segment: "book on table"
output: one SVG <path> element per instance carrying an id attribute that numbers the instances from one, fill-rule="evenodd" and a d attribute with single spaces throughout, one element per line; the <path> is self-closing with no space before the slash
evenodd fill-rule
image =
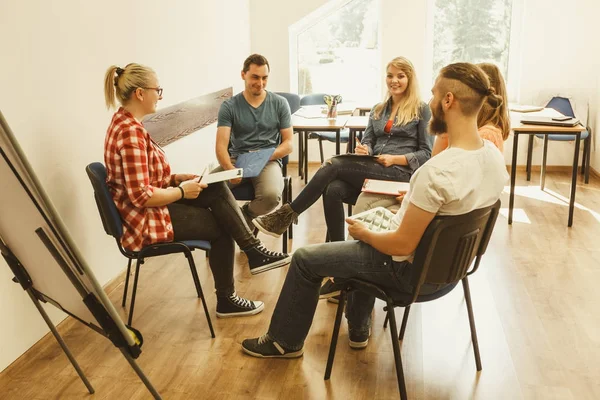
<path id="1" fill-rule="evenodd" d="M 404 193 L 408 192 L 410 183 L 406 182 L 390 181 L 383 180 L 369 179 L 365 179 L 364 183 L 361 192 L 398 196 L 400 193 Z"/>

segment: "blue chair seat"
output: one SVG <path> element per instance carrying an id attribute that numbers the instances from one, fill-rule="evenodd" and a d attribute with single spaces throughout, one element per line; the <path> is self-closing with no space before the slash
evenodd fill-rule
<path id="1" fill-rule="evenodd" d="M 547 136 L 549 136 L 549 140 L 552 141 L 573 141 L 577 138 L 576 137 L 575 135 L 565 135 L 555 134 L 551 134 Z M 589 133 L 587 130 L 581 132 L 581 136 L 580 139 L 583 140 L 589 137 Z M 537 134 L 535 136 L 538 138 L 543 139 L 545 135 L 541 135 Z"/>
<path id="2" fill-rule="evenodd" d="M 325 132 L 311 132 L 311 134 L 309 137 L 317 138 L 321 140 L 326 140 L 330 142 L 336 142 L 336 133 L 334 132 L 327 132 L 323 131 Z M 340 143 L 347 143 L 349 140 L 349 130 L 347 129 L 343 129 L 345 130 L 340 131 Z"/>

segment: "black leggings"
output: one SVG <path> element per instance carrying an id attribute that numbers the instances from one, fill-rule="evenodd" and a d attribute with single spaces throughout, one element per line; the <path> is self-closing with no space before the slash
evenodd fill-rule
<path id="1" fill-rule="evenodd" d="M 330 239 L 332 241 L 343 241 L 345 236 L 344 227 L 344 216 L 343 203 L 355 200 L 360 193 L 365 179 L 374 179 L 409 182 L 411 175 L 407 170 L 393 166 L 386 167 L 369 158 L 343 156 L 333 158 L 324 162 L 322 166 L 302 191 L 290 205 L 294 211 L 300 214 L 307 209 L 323 195 L 324 212 Z"/>
<path id="2" fill-rule="evenodd" d="M 209 263 L 214 279 L 217 296 L 225 296 L 234 292 L 233 266 L 234 266 L 235 241 L 241 249 L 245 250 L 259 243 L 259 240 L 252 235 L 231 192 L 223 182 L 210 184 L 196 199 L 184 199 L 167 206 L 171 217 L 175 241 L 190 240 L 208 240 L 211 244 Z"/>

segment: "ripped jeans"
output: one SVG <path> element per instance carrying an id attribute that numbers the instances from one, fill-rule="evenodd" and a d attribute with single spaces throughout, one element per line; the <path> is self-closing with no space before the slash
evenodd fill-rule
<path id="1" fill-rule="evenodd" d="M 365 179 L 375 179 L 408 182 L 411 176 L 408 167 L 394 166 L 386 167 L 378 163 L 372 158 L 366 158 L 342 156 L 343 157 L 334 157 L 326 161 L 296 198 L 290 205 L 293 210 L 299 214 L 305 211 L 323 195 L 324 212 L 330 239 L 332 241 L 342 241 L 345 237 L 344 217 L 343 203 L 353 203 L 360 193 Z"/>

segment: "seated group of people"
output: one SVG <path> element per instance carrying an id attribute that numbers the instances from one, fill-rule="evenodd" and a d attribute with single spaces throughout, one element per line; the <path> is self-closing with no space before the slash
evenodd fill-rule
<path id="1" fill-rule="evenodd" d="M 387 93 L 384 100 L 373 107 L 362 141 L 357 144 L 355 152 L 376 157 L 335 157 L 327 160 L 295 199 L 269 214 L 280 203 L 283 184 L 280 159 L 292 152 L 293 131 L 289 106 L 284 98 L 265 90 L 270 70 L 267 59 L 255 53 L 246 59 L 241 75 L 245 83 L 245 90 L 224 102 L 219 112 L 216 151 L 220 171 L 234 168 L 236 157 L 249 151 L 275 147 L 273 155 L 259 176 L 252 179 L 256 195 L 254 200 L 239 207 L 229 189 L 241 180 L 204 184 L 194 174 L 172 174 L 164 152 L 151 138 L 141 123 L 144 116 L 155 112 L 163 93 L 153 69 L 136 64 L 109 68 L 105 77 L 105 99 L 108 107 L 121 106 L 114 115 L 105 139 L 105 160 L 108 184 L 123 221 L 122 247 L 134 251 L 156 242 L 196 239 L 209 240 L 212 246 L 209 262 L 215 281 L 218 317 L 255 315 L 264 309 L 264 303 L 241 298 L 235 291 L 233 275 L 235 242 L 247 256 L 251 273 L 256 274 L 291 263 L 267 333 L 260 337 L 242 341 L 243 350 L 254 357 L 300 357 L 315 312 L 320 290 L 333 286 L 327 277 L 342 278 L 357 277 L 399 291 L 411 291 L 412 255 L 428 225 L 436 215 L 459 215 L 497 202 L 508 177 L 501 149 L 510 129 L 504 81 L 497 67 L 491 64 L 454 63 L 443 68 L 436 79 L 429 104 L 421 101 L 417 78 L 411 62 L 403 57 L 394 58 L 386 67 Z M 256 229 L 277 237 L 321 196 L 330 242 L 296 249 L 293 256 L 267 250 L 252 232 Z M 374 297 L 353 291 L 349 296 L 346 311 L 348 321 L 350 346 L 363 349 L 368 343 Z M 396 213 L 390 231 L 375 233 L 361 223 L 344 217 L 343 203 L 357 200 L 356 212 L 379 206 L 390 208 Z M 410 182 L 408 192 L 397 197 L 360 193 L 366 178 Z M 345 241 L 345 221 L 352 240 Z"/>

